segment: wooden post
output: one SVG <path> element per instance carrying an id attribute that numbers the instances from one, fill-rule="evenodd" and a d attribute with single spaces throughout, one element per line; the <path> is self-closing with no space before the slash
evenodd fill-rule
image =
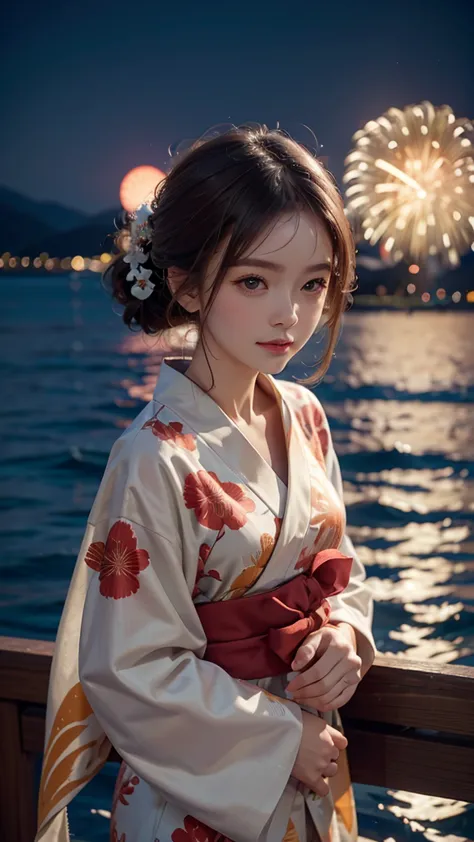
<path id="1" fill-rule="evenodd" d="M 19 706 L 12 701 L 0 701 L 0 732 L 2 736 L 2 759 L 0 763 L 0 839 L 4 842 L 33 842 L 36 830 L 36 823 L 34 789 L 34 756 L 24 751 L 22 744 L 20 716 Z"/>

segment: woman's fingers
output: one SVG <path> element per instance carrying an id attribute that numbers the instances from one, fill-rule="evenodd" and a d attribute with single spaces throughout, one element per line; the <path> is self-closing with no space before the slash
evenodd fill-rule
<path id="1" fill-rule="evenodd" d="M 314 786 L 313 791 L 320 796 L 323 797 L 329 794 L 330 789 L 328 784 L 326 780 L 321 777 Z"/>
<path id="2" fill-rule="evenodd" d="M 320 698 L 323 704 L 330 704 L 340 695 L 348 690 L 355 692 L 355 690 L 360 681 L 360 671 L 354 671 L 345 674 L 329 692 L 323 694 Z"/>
<path id="3" fill-rule="evenodd" d="M 327 681 L 329 676 L 332 672 L 340 663 L 344 663 L 344 653 L 334 648 L 325 653 L 321 658 L 294 677 L 287 686 L 287 690 L 293 694 L 298 694 L 306 687 L 320 681 Z"/>
<path id="4" fill-rule="evenodd" d="M 333 761 L 334 762 L 330 762 L 323 772 L 321 777 L 333 777 L 337 774 L 338 768 L 338 767 L 337 763 Z"/>
<path id="5" fill-rule="evenodd" d="M 338 767 L 336 760 L 332 760 L 323 771 L 320 778 L 314 786 L 312 790 L 319 795 L 324 796 L 328 794 L 330 790 L 329 784 L 326 779 L 337 775 Z M 339 756 L 339 752 L 336 748 L 337 756 Z"/>
<path id="6" fill-rule="evenodd" d="M 297 702 L 322 713 L 331 711 L 337 709 L 348 702 L 355 692 L 359 681 L 351 677 L 351 682 L 348 686 L 346 679 L 342 679 L 329 693 L 321 696 L 313 696 L 306 693 L 303 697 L 296 693 L 293 699 Z"/>
<path id="7" fill-rule="evenodd" d="M 321 677 L 316 665 L 310 667 L 293 682 L 288 687 L 295 700 L 303 702 L 310 698 L 321 697 L 323 703 L 330 702 L 335 696 L 336 687 L 339 694 L 344 687 L 340 683 L 344 681 L 348 684 L 357 684 L 360 680 L 360 658 L 355 655 L 353 661 L 341 660 L 336 663 L 327 675 Z M 290 687 L 296 682 L 296 688 Z"/>
<path id="8" fill-rule="evenodd" d="M 317 708 L 323 712 L 329 712 L 334 710 L 338 710 L 350 701 L 355 692 L 358 686 L 354 684 L 350 686 L 346 686 L 342 692 L 330 702 L 324 704 L 322 708 Z"/>

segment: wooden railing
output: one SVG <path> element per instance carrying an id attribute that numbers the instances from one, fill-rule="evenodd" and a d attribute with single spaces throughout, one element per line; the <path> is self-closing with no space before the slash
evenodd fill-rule
<path id="1" fill-rule="evenodd" d="M 352 777 L 355 782 L 474 802 L 474 669 L 469 667 L 443 666 L 380 656 L 364 679 L 352 700 L 342 711 Z M 0 637 L 0 842 L 32 842 L 35 832 L 36 797 L 34 778 L 35 757 L 43 751 L 45 704 L 54 643 L 41 641 Z M 119 760 L 118 755 L 111 753 L 110 760 Z"/>

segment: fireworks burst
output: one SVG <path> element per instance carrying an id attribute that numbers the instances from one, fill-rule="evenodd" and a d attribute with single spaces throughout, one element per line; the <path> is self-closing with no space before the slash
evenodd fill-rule
<path id="1" fill-rule="evenodd" d="M 353 136 L 354 145 L 345 162 L 346 212 L 353 225 L 356 235 L 374 245 L 380 241 L 383 255 L 393 263 L 406 259 L 420 263 L 430 255 L 444 265 L 454 267 L 459 264 L 459 259 L 470 247 L 474 252 L 474 174 L 473 123 L 465 119 L 456 119 L 449 106 L 434 107 L 429 101 L 402 109 L 391 108 L 375 121 L 370 121 Z"/>

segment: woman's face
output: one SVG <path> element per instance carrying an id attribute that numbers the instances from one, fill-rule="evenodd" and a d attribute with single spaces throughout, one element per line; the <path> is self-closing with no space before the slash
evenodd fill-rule
<path id="1" fill-rule="evenodd" d="M 307 343 L 319 323 L 327 295 L 333 254 L 330 238 L 323 223 L 308 211 L 297 216 L 281 217 L 266 237 L 250 248 L 238 264 L 228 269 L 209 312 L 203 329 L 206 341 L 212 353 L 221 361 L 227 356 L 229 363 L 244 365 L 254 371 L 276 374 L 283 370 L 291 358 Z M 217 273 L 226 243 L 216 253 L 209 267 L 203 305 L 207 303 L 212 283 Z M 263 344 L 282 340 L 290 343 L 282 347 Z"/>

